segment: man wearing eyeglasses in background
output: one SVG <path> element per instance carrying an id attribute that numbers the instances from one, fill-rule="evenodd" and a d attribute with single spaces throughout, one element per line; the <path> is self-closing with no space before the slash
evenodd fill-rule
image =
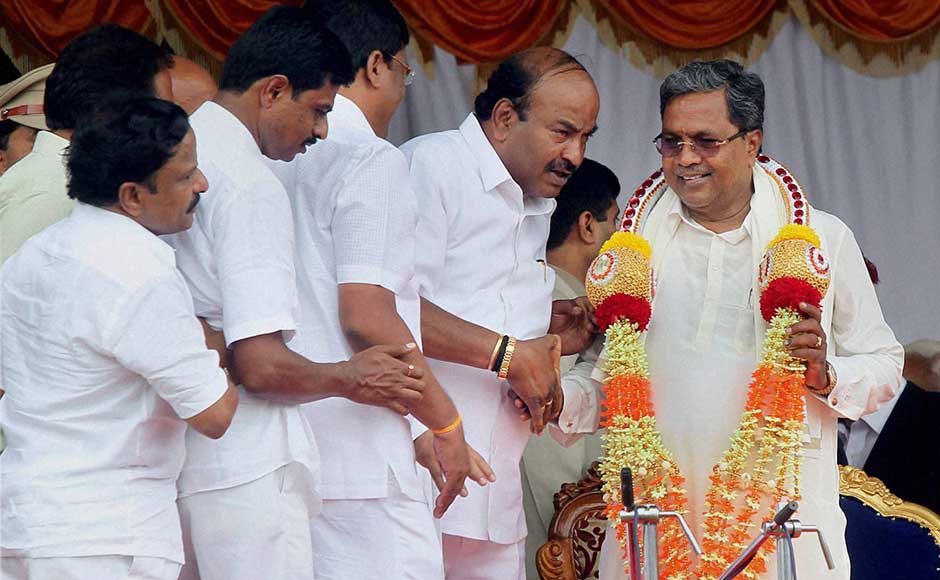
<path id="1" fill-rule="evenodd" d="M 624 218 L 639 222 L 637 231 L 650 242 L 656 279 L 655 299 L 645 344 L 657 429 L 685 479 L 689 512 L 685 516 L 700 541 L 710 479 L 741 421 L 751 375 L 760 356 L 766 327 L 757 304 L 760 294 L 757 271 L 766 247 L 789 217 L 777 182 L 757 163 L 763 138 L 764 86 L 760 78 L 733 61 L 693 62 L 667 76 L 659 90 L 663 132 L 653 141 L 661 154 L 665 192 L 644 211 L 629 203 Z M 821 309 L 801 302 L 804 319 L 789 328 L 786 343 L 791 355 L 805 361 L 806 417 L 800 457 L 800 519 L 820 526 L 833 550 L 837 568 L 829 572 L 814 540 L 794 542 L 798 572 L 813 579 L 849 578 L 849 563 L 844 540 L 845 519 L 839 508 L 836 462 L 836 418 L 843 416 L 855 419 L 889 399 L 900 383 L 902 349 L 884 320 L 857 243 L 848 227 L 832 215 L 812 209 L 812 224 L 830 268 L 831 282 Z M 609 532 L 602 551 L 600 580 L 624 579 L 624 566 L 614 534 Z M 589 431 L 598 424 L 596 414 L 575 427 Z M 807 209 L 801 200 L 793 215 L 803 217 Z M 605 380 L 601 364 L 593 376 Z M 651 189 L 659 174 L 642 186 Z M 761 579 L 775 578 L 772 567 Z M 644 489 L 637 489 L 641 501 L 647 501 Z"/>
<path id="2" fill-rule="evenodd" d="M 420 303 L 414 280 L 418 207 L 404 154 L 386 140 L 390 122 L 414 76 L 404 53 L 410 36 L 405 21 L 390 0 L 351 0 L 344 2 L 308 1 L 304 9 L 315 11 L 348 48 L 356 73 L 352 83 L 340 88 L 328 117 L 330 137 L 288 163 L 270 164 L 288 191 L 294 214 L 299 298 L 306 308 L 297 331 L 303 353 L 320 361 L 344 360 L 359 350 L 388 341 L 420 344 Z M 320 489 L 324 507 L 311 528 L 317 579 L 383 578 L 391 580 L 442 580 L 444 572 L 440 539 L 433 517 L 440 517 L 461 492 L 471 464 L 457 408 L 430 371 L 420 348 L 401 358 L 424 377 L 426 385 L 422 400 L 408 407 L 409 418 L 386 409 L 368 408 L 349 401 L 326 400 L 303 406 L 318 441 L 324 469 Z M 433 448 L 434 465 L 442 465 L 441 492 L 432 511 L 425 475 L 416 463 L 413 434 L 427 429 L 416 429 L 415 418 L 434 431 L 421 438 Z M 478 468 L 473 477 L 485 485 L 488 477 Z"/>

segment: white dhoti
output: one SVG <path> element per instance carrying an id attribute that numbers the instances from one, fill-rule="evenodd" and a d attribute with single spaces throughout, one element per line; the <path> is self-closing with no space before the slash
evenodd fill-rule
<path id="1" fill-rule="evenodd" d="M 120 556 L 88 556 L 79 557 L 24 558 L 12 557 L 0 557 L 0 579 L 6 580 L 176 580 L 180 572 L 180 564 L 163 558 Z"/>
<path id="2" fill-rule="evenodd" d="M 525 539 L 511 544 L 498 544 L 494 542 L 444 534 L 443 539 L 445 566 L 445 575 L 447 580 L 525 580 Z"/>
<path id="3" fill-rule="evenodd" d="M 314 567 L 310 534 L 311 519 L 317 514 L 318 502 L 311 501 L 310 480 L 304 467 L 298 464 L 288 464 L 252 482 L 230 488 L 201 492 L 178 499 L 187 560 L 179 580 L 313 580 Z"/>
<path id="4" fill-rule="evenodd" d="M 385 498 L 353 500 L 324 500 L 321 513 L 312 523 L 312 537 L 317 580 L 343 580 L 380 578 L 384 580 L 440 580 L 444 579 L 443 560 L 440 534 L 430 506 L 426 499 L 411 498 L 399 489 L 394 476 L 389 474 L 389 496 Z"/>

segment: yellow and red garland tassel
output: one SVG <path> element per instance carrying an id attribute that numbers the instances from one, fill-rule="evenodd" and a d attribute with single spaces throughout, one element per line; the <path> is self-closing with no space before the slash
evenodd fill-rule
<path id="1" fill-rule="evenodd" d="M 829 284 L 829 267 L 819 249 L 819 239 L 809 226 L 787 224 L 770 244 L 760 266 L 761 311 L 768 324 L 761 361 L 753 374 L 741 422 L 719 464 L 713 467 L 702 533 L 703 556 L 694 567 L 685 538 L 675 520 L 667 520 L 660 526 L 659 555 L 661 576 L 671 580 L 701 580 L 717 578 L 754 536 L 760 520 L 770 518 L 779 501 L 799 498 L 799 452 L 804 420 L 804 363 L 790 356 L 784 345 L 787 329 L 802 318 L 797 305 L 804 302 L 819 306 Z M 586 282 L 589 297 L 595 306 L 597 322 L 606 337 L 605 397 L 601 425 L 606 428 L 605 453 L 600 467 L 607 506 L 606 515 L 613 523 L 626 562 L 626 527 L 618 519 L 623 506 L 619 488 L 621 467 L 631 467 L 638 503 L 651 502 L 666 510 L 688 513 L 684 479 L 658 431 L 652 401 L 643 335 L 650 321 L 653 292 L 650 244 L 642 237 L 632 232 L 618 232 L 605 244 L 589 270 Z M 746 578 L 756 578 L 766 570 L 766 557 L 772 546 L 768 545 L 742 574 Z"/>

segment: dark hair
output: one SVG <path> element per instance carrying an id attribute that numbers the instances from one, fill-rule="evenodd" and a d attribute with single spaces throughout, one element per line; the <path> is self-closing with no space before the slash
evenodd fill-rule
<path id="1" fill-rule="evenodd" d="M 308 9 L 293 6 L 279 5 L 270 9 L 236 40 L 229 51 L 224 63 L 219 90 L 242 93 L 258 80 L 277 74 L 284 75 L 291 83 L 293 98 L 306 90 L 319 89 L 328 81 L 338 85 L 346 85 L 354 79 L 355 75 L 348 52 L 341 40 L 326 27 L 323 17 Z"/>
<path id="2" fill-rule="evenodd" d="M 765 97 L 765 90 L 763 82 L 757 74 L 746 71 L 741 64 L 727 59 L 709 61 L 694 61 L 671 73 L 663 82 L 660 88 L 660 108 L 662 117 L 669 102 L 674 98 L 686 94 L 708 92 L 725 89 L 730 121 L 740 130 L 763 129 Z"/>
<path id="3" fill-rule="evenodd" d="M 530 55 L 536 48 L 512 55 L 502 62 L 488 79 L 486 89 L 477 96 L 474 103 L 474 111 L 479 122 L 491 119 L 493 109 L 500 100 L 507 99 L 511 102 L 520 119 L 525 121 L 531 95 L 537 82 L 549 72 L 567 66 L 573 69 L 586 70 L 576 58 L 561 50 L 553 50 L 549 59 L 537 63 Z"/>
<path id="4" fill-rule="evenodd" d="M 392 57 L 408 45 L 410 34 L 405 20 L 390 0 L 308 0 L 304 7 L 323 16 L 329 29 L 340 38 L 349 52 L 354 70 L 357 71 L 366 66 L 370 54 L 378 49 L 387 63 Z"/>
<path id="5" fill-rule="evenodd" d="M 586 157 L 580 166 L 570 178 L 556 198 L 557 206 L 551 218 L 550 231 L 546 248 L 552 250 L 562 245 L 583 212 L 589 211 L 596 220 L 605 222 L 608 218 L 608 212 L 620 192 L 620 182 L 614 173 L 607 166 Z"/>
<path id="6" fill-rule="evenodd" d="M 71 198 L 96 206 L 105 206 L 117 203 L 119 187 L 126 182 L 145 183 L 153 190 L 152 179 L 156 172 L 163 167 L 172 156 L 190 128 L 186 113 L 176 104 L 156 98 L 139 98 L 113 101 L 101 106 L 94 114 L 85 116 L 76 128 L 67 151 L 67 166 L 69 174 L 68 194 Z"/>
<path id="7" fill-rule="evenodd" d="M 62 51 L 46 83 L 44 98 L 44 110 L 47 124 L 50 129 L 74 129 L 79 119 L 93 111 L 104 101 L 121 96 L 129 98 L 154 96 L 154 79 L 157 74 L 172 67 L 171 53 L 135 32 L 112 24 L 105 24 L 92 29 L 71 41 Z"/>
<path id="8" fill-rule="evenodd" d="M 0 150 L 6 151 L 9 146 L 9 141 L 10 135 L 21 125 L 9 119 L 0 121 Z"/>

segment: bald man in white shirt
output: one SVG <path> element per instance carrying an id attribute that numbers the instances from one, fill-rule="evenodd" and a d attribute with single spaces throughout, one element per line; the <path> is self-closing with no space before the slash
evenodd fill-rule
<path id="1" fill-rule="evenodd" d="M 468 116 L 459 129 L 420 137 L 402 146 L 409 162 L 418 203 L 419 288 L 422 298 L 422 332 L 426 355 L 434 359 L 430 366 L 463 415 L 467 441 L 492 466 L 498 481 L 483 488 L 473 487 L 465 500 L 455 503 L 442 520 L 445 570 L 447 580 L 490 578 L 502 580 L 523 580 L 525 527 L 519 465 L 531 428 L 521 420 L 508 395 L 511 388 L 525 401 L 533 430 L 541 433 L 546 420 L 556 419 L 565 401 L 558 375 L 559 355 L 580 352 L 593 338 L 583 310 L 569 302 L 556 303 L 557 320 L 553 320 L 552 292 L 555 273 L 545 265 L 545 248 L 554 198 L 583 159 L 587 140 L 594 131 L 600 101 L 593 81 L 580 62 L 561 50 L 537 47 L 504 61 L 489 79 L 487 89 L 476 99 L 476 113 Z"/>
<path id="2" fill-rule="evenodd" d="M 0 566 L 4 580 L 56 580 L 67 578 L 176 580 L 183 560 L 180 525 L 176 502 L 176 481 L 185 456 L 184 435 L 187 425 L 202 439 L 223 437 L 235 411 L 239 395 L 218 364 L 218 354 L 207 349 L 185 282 L 175 267 L 174 251 L 156 236 L 188 229 L 206 181 L 197 168 L 195 138 L 183 110 L 169 102 L 151 98 L 115 104 L 76 128 L 68 155 L 69 195 L 79 202 L 71 215 L 27 241 L 0 269 L 0 382 L 5 390 L 0 407 L 9 445 L 0 458 L 0 514 L 2 525 Z"/>

